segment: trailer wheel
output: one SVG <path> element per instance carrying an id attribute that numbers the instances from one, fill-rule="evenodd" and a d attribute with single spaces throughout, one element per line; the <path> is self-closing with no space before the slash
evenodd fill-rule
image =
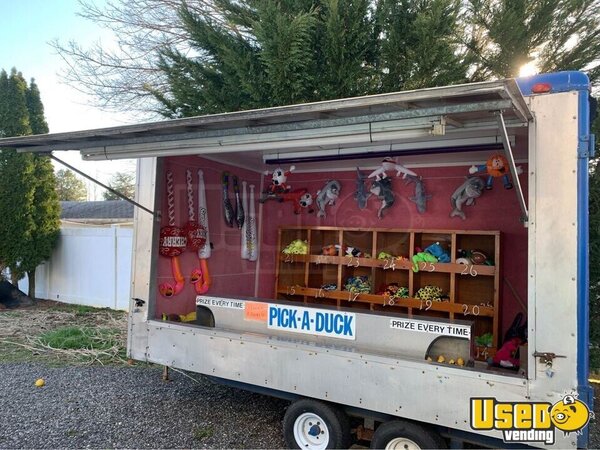
<path id="1" fill-rule="evenodd" d="M 436 432 L 432 430 L 414 423 L 400 420 L 394 420 L 380 425 L 375 432 L 371 444 L 371 448 L 376 449 L 397 449 L 408 450 L 431 449 L 442 449 L 446 448 L 445 442 Z"/>
<path id="2" fill-rule="evenodd" d="M 326 403 L 310 399 L 300 399 L 290 405 L 285 414 L 283 422 L 284 437 L 288 448 L 317 450 L 328 449 L 341 449 L 350 447 L 350 424 L 347 415 L 342 411 Z"/>

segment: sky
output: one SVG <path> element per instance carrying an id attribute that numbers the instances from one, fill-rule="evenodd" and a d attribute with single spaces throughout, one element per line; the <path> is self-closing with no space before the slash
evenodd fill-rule
<path id="1" fill-rule="evenodd" d="M 72 87 L 62 83 L 59 72 L 64 68 L 64 63 L 48 42 L 57 39 L 64 44 L 73 39 L 85 47 L 97 41 L 108 44 L 112 42 L 113 38 L 111 33 L 76 15 L 81 8 L 76 0 L 0 0 L 0 68 L 9 72 L 13 66 L 21 72 L 26 80 L 34 78 L 39 87 L 47 121 L 50 129 L 50 133 L 74 131 L 129 124 L 137 122 L 132 116 L 104 111 L 91 105 L 91 99 L 80 93 Z M 82 161 L 78 151 L 55 152 L 56 156 L 106 183 L 109 181 L 111 174 L 117 171 L 135 171 L 135 163 L 131 161 L 97 162 Z M 101 188 L 96 188 L 90 183 L 88 190 L 90 199 L 100 199 Z M 102 5 L 106 0 L 95 0 L 95 4 Z"/>

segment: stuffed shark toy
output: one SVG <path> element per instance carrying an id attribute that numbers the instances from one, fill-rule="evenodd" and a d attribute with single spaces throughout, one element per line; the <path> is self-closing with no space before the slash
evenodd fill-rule
<path id="1" fill-rule="evenodd" d="M 453 209 L 450 214 L 450 217 L 455 217 L 457 216 L 465 220 L 466 218 L 465 214 L 462 209 L 464 205 L 470 206 L 474 204 L 476 199 L 482 194 L 484 187 L 484 182 L 480 177 L 474 176 L 476 177 L 468 177 L 464 183 L 455 190 L 450 199 Z"/>

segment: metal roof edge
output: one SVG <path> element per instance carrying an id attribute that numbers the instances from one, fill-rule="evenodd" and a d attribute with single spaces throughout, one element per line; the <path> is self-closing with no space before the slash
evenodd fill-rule
<path id="1" fill-rule="evenodd" d="M 286 118 L 298 120 L 302 114 L 325 113 L 364 107 L 422 100 L 430 98 L 446 98 L 463 95 L 470 95 L 498 92 L 520 92 L 515 79 L 501 80 L 446 86 L 364 96 L 266 108 L 184 118 L 87 130 L 15 137 L 0 138 L 0 147 L 13 147 L 20 148 L 42 146 L 46 147 L 66 142 L 70 142 L 99 139 L 117 139 L 129 137 L 136 133 L 155 132 L 169 132 L 176 133 L 188 131 L 190 127 L 198 127 L 211 124 L 216 125 L 221 124 L 223 129 L 228 128 L 227 124 L 242 120 L 255 121 L 259 124 L 262 120 L 276 118 Z"/>

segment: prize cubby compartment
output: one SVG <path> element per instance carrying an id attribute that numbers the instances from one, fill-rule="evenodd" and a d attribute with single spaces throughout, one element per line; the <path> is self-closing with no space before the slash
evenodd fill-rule
<path id="1" fill-rule="evenodd" d="M 294 301 L 303 301 L 303 297 L 300 289 L 297 288 L 305 286 L 306 263 L 302 262 L 287 262 L 283 259 L 280 259 L 278 273 L 276 281 L 276 298 Z"/>
<path id="2" fill-rule="evenodd" d="M 439 243 L 442 248 L 447 252 L 450 257 L 452 257 L 452 233 L 448 232 L 414 232 L 414 244 L 411 250 L 415 253 L 415 248 L 418 247 L 423 250 L 432 244 Z"/>
<path id="3" fill-rule="evenodd" d="M 373 258 L 373 244 L 374 232 L 365 230 L 344 230 L 342 234 L 342 246 L 344 249 L 349 248 L 359 249 L 361 253 L 360 258 L 371 259 Z M 341 255 L 346 256 L 346 252 Z"/>
<path id="4" fill-rule="evenodd" d="M 496 320 L 498 308 L 497 301 L 497 289 L 495 277 L 482 275 L 473 276 L 457 274 L 455 282 L 456 286 L 456 296 L 455 301 L 459 309 L 455 314 L 455 318 L 474 321 L 473 336 L 475 337 L 489 332 L 494 334 L 493 347 L 496 347 L 498 343 L 498 325 Z"/>
<path id="5" fill-rule="evenodd" d="M 413 273 L 413 279 L 412 290 L 410 296 L 416 300 L 415 305 L 412 309 L 413 316 L 423 316 L 447 318 L 451 318 L 452 305 L 453 293 L 451 287 L 451 274 L 442 272 L 421 270 Z M 438 301 L 426 299 L 418 299 L 416 298 L 420 289 L 428 287 L 426 286 L 432 286 L 439 287 L 445 297 L 443 301 Z"/>
<path id="6" fill-rule="evenodd" d="M 456 234 L 456 246 L 455 250 L 454 261 L 459 258 L 459 250 L 471 251 L 476 250 L 483 252 L 491 263 L 491 266 L 495 266 L 497 263 L 499 248 L 499 233 L 493 232 L 487 232 L 490 234 L 482 234 L 483 232 L 476 232 L 479 234 L 471 234 L 472 232 L 468 234 L 465 233 Z"/>
<path id="7" fill-rule="evenodd" d="M 411 232 L 390 232 L 378 231 L 376 234 L 376 248 L 374 253 L 374 257 L 377 258 L 380 253 L 384 252 L 397 257 L 401 256 L 401 257 L 409 259 L 411 254 Z"/>
<path id="8" fill-rule="evenodd" d="M 323 251 L 324 247 L 340 245 L 341 237 L 341 233 L 339 229 L 333 229 L 324 228 L 320 229 L 309 229 L 310 236 L 309 243 L 309 254 L 319 256 L 323 255 Z M 335 255 L 330 256 L 342 256 L 340 252 L 340 248 L 338 247 Z"/>
<path id="9" fill-rule="evenodd" d="M 308 267 L 308 272 L 307 287 L 318 289 L 323 288 L 324 285 L 336 284 L 336 290 L 341 290 L 338 278 L 338 274 L 339 272 L 337 264 L 329 264 L 311 263 Z"/>

